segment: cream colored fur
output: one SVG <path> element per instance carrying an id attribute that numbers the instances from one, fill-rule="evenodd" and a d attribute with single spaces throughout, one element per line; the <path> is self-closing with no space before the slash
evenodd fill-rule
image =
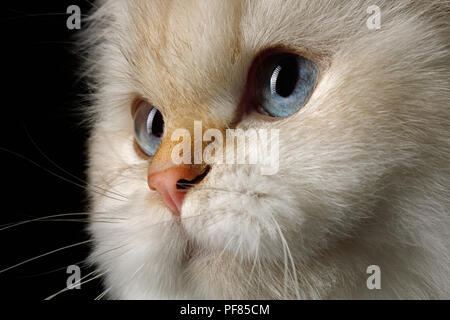
<path id="1" fill-rule="evenodd" d="M 94 94 L 88 116 L 93 125 L 89 146 L 89 177 L 92 187 L 91 198 L 92 222 L 89 229 L 95 242 L 91 259 L 103 276 L 109 299 L 198 298 L 402 299 L 450 298 L 450 83 L 450 1 L 363 1 L 250 0 L 246 1 L 143 1 L 102 0 L 83 38 L 89 54 L 86 72 Z M 318 86 L 306 106 L 291 117 L 270 122 L 255 112 L 241 119 L 238 128 L 280 128 L 280 171 L 274 176 L 261 176 L 256 167 L 215 165 L 202 183 L 189 191 L 182 208 L 182 224 L 177 224 L 158 194 L 147 187 L 148 159 L 142 159 L 133 147 L 133 123 L 130 109 L 135 98 L 143 97 L 159 108 L 165 117 L 167 134 L 196 120 L 228 127 L 236 115 L 252 62 L 261 51 L 275 46 L 284 46 L 316 62 L 321 70 Z M 381 267 L 382 290 L 369 290 L 366 285 L 368 265 L 377 265 Z M 381 30 L 370 30 L 366 27 L 367 7 L 375 4 L 381 8 Z M 95 222 L 105 215 L 116 219 L 113 223 Z M 110 191 L 98 194 L 97 186 Z"/>

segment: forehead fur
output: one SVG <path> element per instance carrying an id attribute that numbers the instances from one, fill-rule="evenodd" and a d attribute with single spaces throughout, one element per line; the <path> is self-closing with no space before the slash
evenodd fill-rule
<path id="1" fill-rule="evenodd" d="M 118 54 L 114 58 L 122 68 L 120 76 L 129 82 L 134 91 L 148 99 L 168 116 L 172 113 L 177 119 L 190 118 L 193 105 L 197 113 L 206 113 L 224 121 L 232 121 L 234 110 L 223 105 L 235 106 L 243 91 L 248 70 L 255 56 L 267 47 L 286 46 L 320 63 L 339 50 L 352 50 L 352 46 L 345 46 L 353 40 L 366 37 L 372 32 L 365 25 L 368 15 L 366 10 L 374 1 L 340 1 L 322 0 L 318 1 L 288 0 L 257 1 L 249 0 L 240 1 L 204 0 L 177 1 L 167 0 L 152 1 L 138 0 L 132 2 L 104 0 L 98 15 L 109 16 L 111 22 L 103 37 L 109 38 L 109 47 Z M 375 1 L 381 7 L 383 29 L 388 30 L 391 24 L 412 8 L 422 15 L 431 14 L 434 19 L 439 18 L 432 3 L 420 2 L 411 7 L 411 1 Z"/>

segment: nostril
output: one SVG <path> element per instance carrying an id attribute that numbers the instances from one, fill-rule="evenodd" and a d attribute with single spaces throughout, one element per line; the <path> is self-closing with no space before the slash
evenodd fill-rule
<path id="1" fill-rule="evenodd" d="M 203 180 L 210 170 L 210 166 L 208 166 L 202 173 L 191 180 L 183 179 L 178 180 L 176 184 L 177 189 L 183 189 L 181 190 L 187 189 L 199 183 Z"/>

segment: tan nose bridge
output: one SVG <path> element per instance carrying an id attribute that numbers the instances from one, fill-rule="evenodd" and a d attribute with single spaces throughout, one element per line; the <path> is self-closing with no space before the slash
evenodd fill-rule
<path id="1" fill-rule="evenodd" d="M 207 174 L 209 167 L 204 163 L 200 163 L 194 164 L 194 120 L 188 120 L 183 123 L 178 119 L 167 120 L 163 139 L 148 168 L 148 184 L 151 189 L 159 192 L 167 207 L 176 215 L 180 215 L 182 206 L 188 187 L 200 182 Z M 191 154 L 191 159 L 190 164 L 175 164 L 172 160 L 172 151 L 176 145 L 182 142 L 182 140 L 174 141 L 171 140 L 171 135 L 176 128 L 184 128 L 190 132 Z M 202 127 L 203 132 L 209 128 L 224 130 L 224 124 L 218 125 L 213 125 L 211 120 L 208 124 L 203 120 Z M 201 141 L 202 151 L 206 145 Z M 195 119 L 195 115 L 191 115 L 188 119 Z M 203 114 L 205 119 L 208 114 Z M 173 127 L 168 127 L 170 123 Z"/>

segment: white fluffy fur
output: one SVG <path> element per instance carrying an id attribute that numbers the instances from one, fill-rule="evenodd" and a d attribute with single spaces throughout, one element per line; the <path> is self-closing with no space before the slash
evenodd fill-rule
<path id="1" fill-rule="evenodd" d="M 89 50 L 89 67 L 87 71 L 94 93 L 90 117 L 93 123 L 89 149 L 89 171 L 93 222 L 89 228 L 95 243 L 91 259 L 103 274 L 109 298 L 299 298 L 303 299 L 378 298 L 450 299 L 450 196 L 450 2 L 443 1 L 330 1 L 282 0 L 240 1 L 130 1 L 102 0 L 92 18 L 85 40 Z M 268 121 L 254 113 L 242 119 L 238 127 L 280 128 L 280 172 L 273 176 L 261 176 L 256 167 L 215 165 L 201 184 L 188 192 L 182 210 L 182 224 L 176 223 L 156 192 L 149 189 L 146 180 L 149 161 L 139 157 L 133 148 L 133 124 L 129 108 L 137 96 L 145 97 L 163 111 L 168 128 L 177 128 L 179 118 L 198 120 L 207 115 L 227 124 L 236 114 L 252 61 L 261 50 L 280 45 L 301 53 L 321 65 L 320 81 L 308 104 L 293 116 L 277 121 Z M 375 264 L 381 267 L 382 290 L 368 290 L 366 267 Z M 381 6 L 382 29 L 368 30 L 366 8 L 373 4 Z M 114 223 L 96 222 L 104 216 L 115 218 Z M 97 193 L 97 186 L 111 191 Z M 189 247 L 195 248 L 191 256 L 186 253 Z"/>

